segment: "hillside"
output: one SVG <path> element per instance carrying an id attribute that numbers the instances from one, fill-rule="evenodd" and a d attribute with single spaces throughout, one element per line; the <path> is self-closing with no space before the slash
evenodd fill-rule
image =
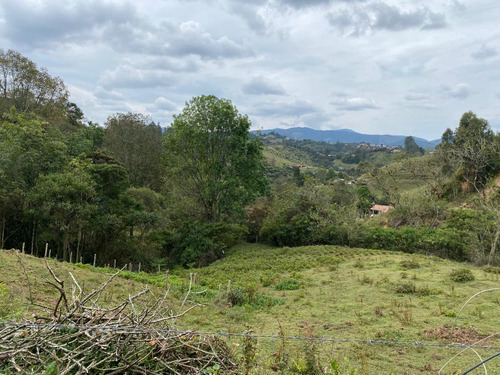
<path id="1" fill-rule="evenodd" d="M 492 293 L 482 294 L 466 306 L 456 322 L 456 329 L 452 330 L 456 315 L 467 299 L 478 291 L 498 286 L 499 268 L 480 269 L 433 257 L 374 250 L 352 249 L 334 246 L 315 246 L 292 248 L 274 248 L 261 245 L 243 245 L 229 250 L 225 258 L 205 268 L 172 271 L 172 304 L 177 306 L 188 288 L 189 274 L 195 272 L 200 280 L 194 291 L 203 293 L 192 294 L 185 305 L 202 304 L 178 321 L 178 327 L 200 331 L 249 332 L 260 335 L 308 336 L 323 337 L 327 341 L 281 340 L 265 338 L 246 339 L 239 337 L 224 338 L 241 361 L 241 373 L 245 366 L 245 353 L 250 354 L 248 345 L 253 345 L 256 357 L 250 374 L 271 374 L 286 366 L 290 372 L 307 374 L 311 359 L 331 368 L 337 364 L 344 375 L 356 368 L 360 374 L 433 374 L 463 348 L 438 346 L 453 343 L 471 344 L 497 332 L 498 298 Z M 0 251 L 0 268 L 4 283 L 0 297 L 0 311 L 4 320 L 13 314 L 27 316 L 38 309 L 28 304 L 29 291 L 21 264 L 13 252 Z M 131 273 L 127 272 L 112 284 L 112 291 L 103 297 L 107 300 L 118 300 L 147 286 L 159 294 L 165 276 Z M 56 297 L 52 288 L 43 282 L 47 274 L 41 259 L 21 255 L 36 301 L 47 304 Z M 111 272 L 107 270 L 50 261 L 55 273 L 69 281 L 68 272 L 72 272 L 82 285 L 89 289 L 106 280 Z M 450 374 L 476 363 L 478 359 L 470 350 L 448 364 L 443 373 Z M 450 273 L 465 267 L 470 270 L 476 280 L 465 282 L 453 281 Z M 500 363 L 493 361 L 487 365 L 491 374 L 500 371 Z M 500 346 L 499 339 L 487 339 L 481 345 Z M 229 300 L 224 297 L 229 279 L 232 285 Z M 480 355 L 484 358 L 493 351 L 478 348 Z M 222 304 L 218 304 L 219 288 L 223 291 Z M 413 345 L 408 342 L 423 343 Z"/>
<path id="2" fill-rule="evenodd" d="M 343 143 L 366 143 L 378 145 L 399 146 L 404 146 L 404 139 L 407 137 L 403 135 L 394 135 L 366 134 L 358 133 L 349 129 L 323 130 L 318 130 L 305 127 L 295 127 L 297 128 L 280 129 L 280 128 L 260 130 L 261 134 L 276 133 L 293 139 L 302 140 L 310 139 L 308 140 L 334 143 L 338 142 Z M 425 149 L 433 150 L 440 140 L 428 140 L 418 137 L 414 137 L 417 144 Z"/>
<path id="3" fill-rule="evenodd" d="M 279 167 L 283 166 L 288 167 L 296 165 L 312 168 L 321 168 L 339 170 L 346 170 L 353 174 L 357 165 L 361 162 L 367 162 L 372 164 L 378 168 L 389 163 L 396 157 L 395 149 L 389 147 L 361 145 L 346 143 L 331 143 L 306 139 L 302 140 L 292 139 L 276 133 L 268 133 L 260 136 L 260 140 L 264 143 L 264 155 L 267 161 L 270 165 Z"/>

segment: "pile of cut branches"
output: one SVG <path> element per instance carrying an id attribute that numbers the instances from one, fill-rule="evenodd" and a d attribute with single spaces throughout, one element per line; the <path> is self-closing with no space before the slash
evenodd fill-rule
<path id="1" fill-rule="evenodd" d="M 194 307 L 192 306 L 175 316 L 167 305 L 168 290 L 162 298 L 155 298 L 145 307 L 140 301 L 142 296 L 150 292 L 146 289 L 128 298 L 121 304 L 108 308 L 98 306 L 99 297 L 120 271 L 111 276 L 101 287 L 86 295 L 76 280 L 70 272 L 73 282 L 71 296 L 67 295 L 63 280 L 59 279 L 47 263 L 47 268 L 53 280 L 45 280 L 59 291 L 59 297 L 50 316 L 37 316 L 32 321 L 19 323 L 13 322 L 0 323 L 0 373 L 11 374 L 43 374 L 47 375 L 64 374 L 206 374 L 214 373 L 237 374 L 237 367 L 226 344 L 215 337 L 191 334 L 187 331 L 178 331 L 173 328 L 173 322 Z"/>

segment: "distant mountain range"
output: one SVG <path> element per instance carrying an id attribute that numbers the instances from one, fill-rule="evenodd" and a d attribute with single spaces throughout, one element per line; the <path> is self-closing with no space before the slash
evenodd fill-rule
<path id="1" fill-rule="evenodd" d="M 309 139 L 308 140 L 328 142 L 334 143 L 338 142 L 343 143 L 367 143 L 379 145 L 398 146 L 404 146 L 404 139 L 407 137 L 403 135 L 375 135 L 358 133 L 349 129 L 327 130 L 317 130 L 305 127 L 294 127 L 296 128 L 280 129 L 279 128 L 273 129 L 260 130 L 262 134 L 267 134 L 273 132 L 287 137 L 292 139 L 303 140 Z M 430 141 L 422 138 L 414 137 L 417 144 L 421 147 L 433 150 L 440 140 L 432 140 Z"/>

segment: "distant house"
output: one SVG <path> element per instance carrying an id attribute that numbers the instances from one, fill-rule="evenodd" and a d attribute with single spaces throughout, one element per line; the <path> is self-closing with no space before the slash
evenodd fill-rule
<path id="1" fill-rule="evenodd" d="M 379 214 L 388 212 L 390 209 L 394 208 L 393 206 L 389 205 L 382 205 L 374 204 L 370 209 L 370 216 L 378 215 Z"/>

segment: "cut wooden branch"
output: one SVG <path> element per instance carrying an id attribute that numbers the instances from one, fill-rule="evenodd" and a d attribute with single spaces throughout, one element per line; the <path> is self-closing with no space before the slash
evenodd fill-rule
<path id="1" fill-rule="evenodd" d="M 178 331 L 173 326 L 173 322 L 199 305 L 194 305 L 176 314 L 172 312 L 171 306 L 173 301 L 168 300 L 168 289 L 160 299 L 153 295 L 147 298 L 148 288 L 134 294 L 130 294 L 126 300 L 114 307 L 105 308 L 98 305 L 98 298 L 120 271 L 114 274 L 98 288 L 86 295 L 74 275 L 70 273 L 72 281 L 73 301 L 68 310 L 63 280 L 55 274 L 47 262 L 47 269 L 53 280 L 45 281 L 59 292 L 59 297 L 51 311 L 53 316 L 36 316 L 33 321 L 22 323 L 7 322 L 0 326 L 0 372 L 42 373 L 56 364 L 58 374 L 82 374 L 97 373 L 118 374 L 122 373 L 159 375 L 164 373 L 181 374 L 199 374 L 211 367 L 217 366 L 223 374 L 237 374 L 237 367 L 227 346 L 224 342 L 210 335 L 201 336 L 184 331 Z M 144 304 L 145 298 L 153 302 Z M 190 286 L 187 296 L 192 293 Z"/>

